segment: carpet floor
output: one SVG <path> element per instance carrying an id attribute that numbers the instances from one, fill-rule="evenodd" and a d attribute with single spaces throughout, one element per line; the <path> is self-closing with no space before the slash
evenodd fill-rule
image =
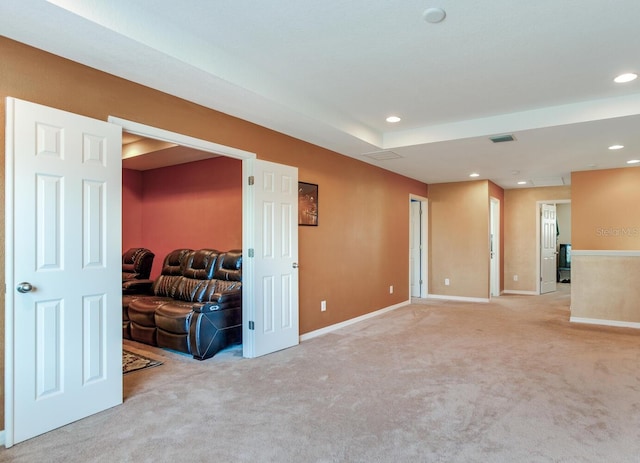
<path id="1" fill-rule="evenodd" d="M 241 358 L 241 347 L 229 349 L 202 363 L 184 355 L 126 341 L 125 347 L 165 362 L 163 368 L 151 368 L 124 377 L 125 404 L 0 451 L 0 461 L 25 462 L 287 462 L 452 462 L 456 463 L 519 462 L 611 462 L 640 462 L 640 331 L 569 323 L 569 285 L 559 285 L 560 291 L 542 296 L 502 296 L 487 304 L 430 300 L 420 301 L 302 343 L 296 347 L 251 360 Z"/>

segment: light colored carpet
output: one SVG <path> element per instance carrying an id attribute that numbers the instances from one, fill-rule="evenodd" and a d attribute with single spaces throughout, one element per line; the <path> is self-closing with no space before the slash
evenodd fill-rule
<path id="1" fill-rule="evenodd" d="M 503 296 L 488 304 L 434 301 L 413 304 L 303 343 L 297 347 L 252 360 L 242 359 L 240 348 L 229 349 L 202 363 L 189 357 L 128 342 L 125 347 L 164 361 L 164 366 L 125 376 L 125 404 L 1 451 L 0 461 L 31 462 L 375 462 L 639 462 L 640 454 L 640 333 L 636 330 L 570 324 L 568 285 L 561 285 L 561 291 L 543 296 Z"/>

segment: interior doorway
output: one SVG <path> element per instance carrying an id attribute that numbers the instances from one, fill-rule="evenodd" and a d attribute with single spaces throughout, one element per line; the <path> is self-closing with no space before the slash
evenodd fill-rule
<path id="1" fill-rule="evenodd" d="M 490 201 L 490 293 L 491 297 L 495 297 L 500 296 L 501 292 L 500 288 L 501 284 L 500 271 L 500 239 L 500 200 L 491 196 Z"/>
<path id="2" fill-rule="evenodd" d="M 570 250 L 571 236 L 571 200 L 544 200 L 536 202 L 536 215 L 537 273 L 537 283 L 536 294 L 542 294 L 555 291 L 562 275 L 559 268 L 560 260 L 560 244 L 569 244 Z M 558 210 L 562 211 L 562 217 L 558 217 Z"/>
<path id="3" fill-rule="evenodd" d="M 409 242 L 410 244 L 409 255 L 410 269 L 409 267 L 410 298 L 426 298 L 428 294 L 428 204 L 427 198 L 410 195 L 410 209 Z"/>

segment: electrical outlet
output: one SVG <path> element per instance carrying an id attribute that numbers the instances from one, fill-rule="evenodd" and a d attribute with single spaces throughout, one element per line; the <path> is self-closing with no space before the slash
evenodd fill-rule
<path id="1" fill-rule="evenodd" d="M 321 311 L 326 311 L 326 300 L 322 300 L 324 301 L 321 301 Z"/>
<path id="2" fill-rule="evenodd" d="M 444 282 L 446 286 L 449 286 L 450 284 L 450 280 L 449 278 L 445 278 Z"/>
<path id="3" fill-rule="evenodd" d="M 393 294 L 394 289 L 392 284 L 389 288 L 389 293 L 392 294 Z"/>
<path id="4" fill-rule="evenodd" d="M 513 275 L 513 281 L 518 281 L 518 275 Z"/>

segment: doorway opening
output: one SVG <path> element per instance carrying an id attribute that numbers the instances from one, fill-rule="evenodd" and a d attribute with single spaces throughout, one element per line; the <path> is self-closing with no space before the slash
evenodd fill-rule
<path id="1" fill-rule="evenodd" d="M 253 216 L 254 212 L 253 204 L 244 184 L 244 179 L 253 168 L 252 163 L 256 157 L 254 153 L 165 130 L 118 118 L 109 115 L 109 122 L 119 125 L 127 136 L 137 136 L 163 143 L 190 149 L 195 157 L 189 161 L 201 160 L 209 157 L 224 156 L 240 160 L 242 164 L 242 248 L 243 255 L 247 255 L 253 233 L 253 220 L 247 219 Z M 243 304 L 243 325 L 251 319 L 250 315 L 255 311 L 251 301 L 249 297 Z M 243 259 L 243 273 L 248 276 L 253 274 L 252 263 L 251 259 Z M 251 293 L 253 284 L 250 278 L 244 278 L 243 285 L 243 292 Z M 161 162 L 166 166 L 178 163 L 170 159 L 166 159 Z M 248 357 L 247 343 L 243 341 L 243 356 Z M 163 259 L 164 255 L 156 255 L 156 259 Z"/>
<path id="2" fill-rule="evenodd" d="M 490 201 L 490 296 L 495 297 L 500 296 L 501 292 L 500 261 L 501 261 L 500 250 L 500 242 L 501 238 L 500 233 L 500 200 L 491 196 Z"/>
<path id="3" fill-rule="evenodd" d="M 537 272 L 537 283 L 536 294 L 543 294 L 557 290 L 557 283 L 561 283 L 562 279 L 567 280 L 563 283 L 570 283 L 570 272 L 567 279 L 566 269 L 560 271 L 560 244 L 571 245 L 571 200 L 547 200 L 545 201 L 537 201 L 536 218 Z"/>
<path id="4" fill-rule="evenodd" d="M 410 298 L 426 298 L 428 295 L 428 202 L 427 198 L 414 195 L 410 195 L 410 200 L 409 249 L 409 258 L 410 266 L 409 270 Z"/>

